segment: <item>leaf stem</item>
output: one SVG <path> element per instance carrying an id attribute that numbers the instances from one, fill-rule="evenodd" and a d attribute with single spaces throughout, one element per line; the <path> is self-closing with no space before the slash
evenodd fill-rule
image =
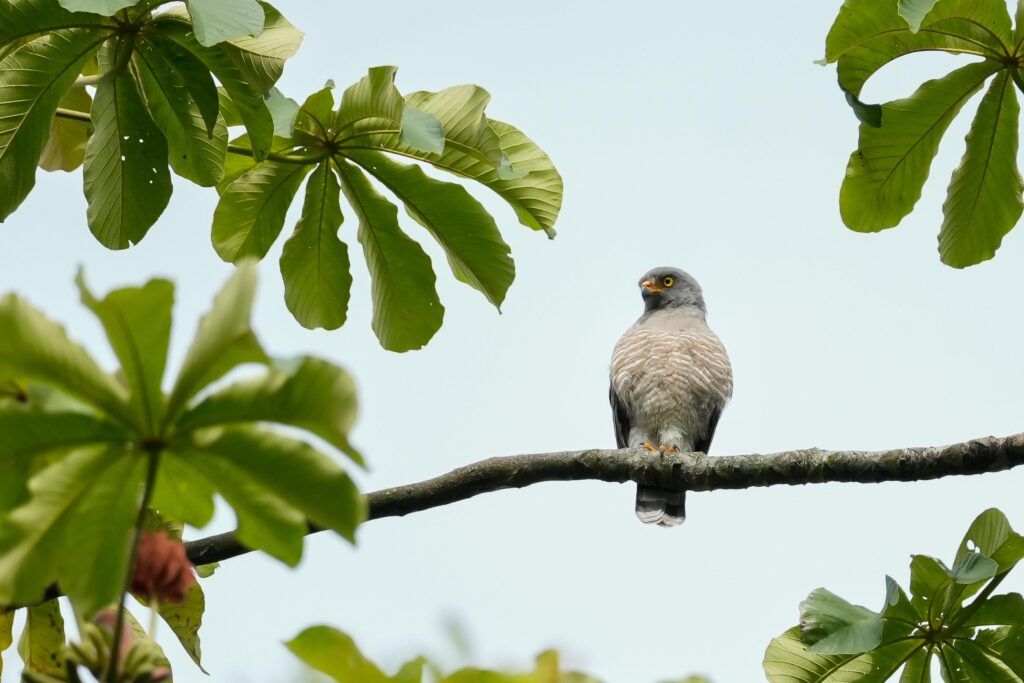
<path id="1" fill-rule="evenodd" d="M 91 124 L 92 121 L 89 113 L 60 107 L 58 107 L 56 111 L 56 117 L 65 118 Z"/>
<path id="2" fill-rule="evenodd" d="M 114 80 L 123 73 L 127 67 L 134 50 L 136 37 L 134 33 L 126 33 L 124 38 L 117 43 L 117 56 L 114 64 L 108 71 L 91 76 L 83 76 L 76 79 L 71 85 L 76 88 L 96 85 Z"/>
<path id="3" fill-rule="evenodd" d="M 948 627 L 949 632 L 954 632 L 962 626 L 981 606 L 985 602 L 995 589 L 1006 577 L 1013 567 L 1011 567 L 994 577 L 982 590 L 968 606 L 962 610 Z"/>
<path id="4" fill-rule="evenodd" d="M 1011 77 L 1018 88 L 1024 93 L 1024 79 L 1021 75 L 1017 66 L 1011 66 L 1007 68 Z"/>
<path id="5" fill-rule="evenodd" d="M 272 152 L 268 153 L 266 158 L 274 161 L 304 165 L 318 163 L 328 157 L 330 154 L 328 150 L 316 154 L 308 155 L 297 155 L 281 154 Z M 254 157 L 254 151 L 246 147 L 229 144 L 227 148 L 229 152 L 240 155 Z"/>
<path id="6" fill-rule="evenodd" d="M 147 452 L 147 475 L 142 497 L 136 519 L 127 566 L 127 572 L 121 594 L 115 623 L 109 661 L 105 678 L 108 683 L 117 683 L 122 634 L 124 629 L 126 606 L 126 597 L 129 592 L 136 564 L 139 545 L 146 512 L 155 487 L 160 458 L 160 451 L 156 449 Z"/>

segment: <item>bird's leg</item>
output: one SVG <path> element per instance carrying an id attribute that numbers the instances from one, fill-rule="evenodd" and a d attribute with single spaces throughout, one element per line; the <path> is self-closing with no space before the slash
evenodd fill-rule
<path id="1" fill-rule="evenodd" d="M 644 441 L 641 445 L 646 451 L 651 452 L 657 452 L 660 450 L 649 442 Z"/>

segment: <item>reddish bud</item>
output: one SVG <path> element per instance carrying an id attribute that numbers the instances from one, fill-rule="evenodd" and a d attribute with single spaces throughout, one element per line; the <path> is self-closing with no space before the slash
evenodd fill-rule
<path id="1" fill-rule="evenodd" d="M 144 598 L 179 604 L 184 601 L 186 593 L 196 581 L 192 565 L 187 558 L 184 547 L 180 542 L 168 538 L 163 530 L 155 532 L 145 532 L 140 538 L 134 573 L 132 579 L 131 592 Z"/>

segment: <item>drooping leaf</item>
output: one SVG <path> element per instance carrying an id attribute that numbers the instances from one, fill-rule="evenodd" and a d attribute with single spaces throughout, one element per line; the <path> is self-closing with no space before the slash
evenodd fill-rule
<path id="1" fill-rule="evenodd" d="M 440 154 L 424 152 L 411 146 L 396 133 L 372 134 L 372 126 L 365 129 L 356 128 L 352 134 L 360 135 L 350 143 L 342 142 L 342 154 L 346 145 L 368 146 L 428 162 L 438 168 L 479 182 L 494 191 L 513 207 L 520 222 L 528 227 L 553 234 L 553 225 L 560 209 L 562 197 L 562 180 L 548 156 L 519 130 L 508 124 L 485 117 L 485 109 L 491 97 L 486 91 L 476 86 L 458 86 L 435 93 L 415 92 L 404 98 L 407 105 L 438 118 L 445 132 L 444 152 Z"/>
<path id="2" fill-rule="evenodd" d="M 133 78 L 126 72 L 97 86 L 92 112 L 94 131 L 87 142 L 84 169 L 84 187 L 88 205 L 87 215 L 90 229 L 102 245 L 112 249 L 125 249 L 141 240 L 163 212 L 171 196 L 171 183 L 168 168 L 168 152 L 166 140 L 147 110 Z M 112 68 L 110 50 L 105 50 L 101 57 L 101 66 L 104 70 Z"/>
<path id="3" fill-rule="evenodd" d="M 76 279 L 82 301 L 98 318 L 119 361 L 132 397 L 132 408 L 138 413 L 139 423 L 152 434 L 156 433 L 163 410 L 162 382 L 169 343 L 174 292 L 173 284 L 166 280 L 154 279 L 141 288 L 125 288 L 112 291 L 102 300 L 95 298 L 88 288 L 81 269 Z"/>
<path id="4" fill-rule="evenodd" d="M 212 308 L 200 321 L 199 326 L 168 399 L 166 413 L 168 421 L 176 419 L 188 400 L 204 388 L 238 365 L 245 363 L 267 363 L 267 357 L 250 327 L 249 318 L 256 286 L 257 270 L 254 261 L 245 261 L 238 264 L 236 271 L 215 298 Z"/>
<path id="5" fill-rule="evenodd" d="M 304 536 L 307 531 L 306 521 L 302 513 L 273 493 L 250 475 L 247 467 L 239 467 L 221 457 L 211 457 L 209 453 L 201 451 L 190 451 L 182 454 L 183 461 L 202 475 L 232 507 L 238 522 L 237 535 L 239 540 L 248 547 L 261 550 L 291 566 L 295 566 L 301 558 Z"/>
<path id="6" fill-rule="evenodd" d="M 201 470 L 217 460 L 217 467 L 233 468 L 255 486 L 272 494 L 322 528 L 332 529 L 351 541 L 357 526 L 365 517 L 365 503 L 351 479 L 332 459 L 304 443 L 266 430 L 230 428 L 211 438 L 200 440 L 197 452 L 190 462 Z"/>
<path id="7" fill-rule="evenodd" d="M 48 171 L 62 170 L 69 172 L 78 168 L 84 161 L 89 124 L 84 122 L 58 116 L 53 119 L 49 136 L 40 156 L 39 167 Z M 60 108 L 86 113 L 91 109 L 92 99 L 85 88 L 71 88 L 60 101 Z"/>
<path id="8" fill-rule="evenodd" d="M 83 348 L 69 339 L 62 327 L 51 321 L 16 295 L 9 294 L 0 299 L 0 327 L 4 332 L 0 337 L 0 377 L 13 377 L 41 382 L 53 386 L 98 408 L 113 418 L 127 424 L 132 422 L 132 414 L 127 404 L 127 392 L 114 378 L 103 372 Z"/>
<path id="9" fill-rule="evenodd" d="M 514 263 L 510 256 L 510 249 L 503 239 L 493 218 L 462 186 L 438 181 L 426 175 L 418 166 L 395 163 L 383 154 L 370 152 L 353 152 L 348 155 L 382 183 L 403 202 L 409 215 L 427 229 L 444 249 L 450 266 L 457 279 L 468 284 L 484 294 L 489 301 L 499 308 L 515 275 Z"/>
<path id="10" fill-rule="evenodd" d="M 898 13 L 905 19 L 912 32 L 918 32 L 922 22 L 927 14 L 936 3 L 937 0 L 899 0 L 898 5 Z"/>
<path id="11" fill-rule="evenodd" d="M 77 12 L 87 12 L 110 17 L 123 9 L 137 5 L 141 0 L 57 0 L 61 6 L 70 11 Z"/>
<path id="12" fill-rule="evenodd" d="M 198 667 L 205 673 L 201 660 L 201 646 L 199 632 L 205 610 L 205 597 L 201 586 L 197 582 L 186 592 L 185 601 L 180 604 L 162 603 L 158 606 L 158 611 L 161 617 L 168 625 L 178 638 L 182 646 Z"/>
<path id="13" fill-rule="evenodd" d="M 210 47 L 229 40 L 251 35 L 257 36 L 262 33 L 264 26 L 264 10 L 257 0 L 185 0 L 193 24 L 197 41 L 204 46 Z"/>
<path id="14" fill-rule="evenodd" d="M 306 356 L 289 363 L 279 363 L 263 376 L 234 383 L 211 394 L 193 408 L 184 413 L 175 425 L 180 432 L 210 427 L 245 423 L 270 422 L 298 427 L 322 438 L 361 464 L 362 460 L 347 439 L 356 417 L 356 385 L 347 372 L 324 360 Z"/>
<path id="15" fill-rule="evenodd" d="M 231 263 L 250 256 L 263 258 L 280 233 L 284 223 L 287 211 L 303 179 L 310 169 L 307 165 L 267 160 L 257 164 L 234 180 L 224 188 L 214 215 L 212 237 L 215 250 L 222 259 Z"/>
<path id="16" fill-rule="evenodd" d="M 49 136 L 54 115 L 64 95 L 79 74 L 84 63 L 96 52 L 108 33 L 105 29 L 64 29 L 31 40 L 0 61 L 0 180 L 0 221 L 5 220 L 21 203 L 34 187 L 36 169 Z"/>
<path id="17" fill-rule="evenodd" d="M 63 620 L 58 601 L 54 599 L 28 608 L 26 623 L 18 644 L 18 652 L 23 662 L 25 671 L 39 674 L 60 676 L 64 671 L 64 649 L 66 641 Z"/>
<path id="18" fill-rule="evenodd" d="M 13 631 L 14 611 L 8 611 L 6 612 L 0 612 L 0 655 L 13 643 Z M 3 660 L 0 656 L 0 675 L 3 673 Z"/>
<path id="19" fill-rule="evenodd" d="M 878 128 L 861 124 L 858 149 L 851 155 L 840 195 L 840 207 L 844 223 L 852 229 L 860 231 L 876 231 L 894 226 L 911 211 L 919 197 L 941 137 L 963 105 L 999 67 L 994 63 L 986 61 L 957 69 L 941 79 L 926 82 L 908 99 L 883 104 L 882 126 Z"/>
<path id="20" fill-rule="evenodd" d="M 293 234 L 285 243 L 280 263 L 285 289 L 285 300 L 289 310 L 298 322 L 306 328 L 336 329 L 345 323 L 352 281 L 347 245 L 339 239 L 337 234 L 343 219 L 339 201 L 340 187 L 330 162 L 326 161 L 320 164 L 308 180 L 302 215 Z"/>
<path id="21" fill-rule="evenodd" d="M 421 247 L 402 232 L 397 222 L 397 208 L 375 190 L 360 170 L 343 159 L 336 159 L 344 193 L 359 220 L 358 237 L 372 278 L 373 316 L 371 325 L 383 347 L 393 351 L 406 351 L 423 347 L 441 326 L 444 310 L 436 294 L 434 273 L 429 259 Z"/>
<path id="22" fill-rule="evenodd" d="M 954 267 L 963 267 L 979 263 L 994 256 L 1004 236 L 1015 226 L 1024 210 L 1024 183 L 1017 167 L 1018 131 L 1020 110 L 1014 85 L 1006 70 L 996 76 L 982 101 L 967 137 L 967 148 L 960 165 L 953 174 L 944 208 L 944 219 L 939 238 L 939 250 L 943 262 Z"/>
<path id="23" fill-rule="evenodd" d="M 809 652 L 824 654 L 859 654 L 873 649 L 881 642 L 883 626 L 881 615 L 858 605 L 854 605 L 825 589 L 819 588 L 811 593 L 801 604 L 801 633 L 803 641 L 810 645 Z"/>
<path id="24" fill-rule="evenodd" d="M 224 160 L 227 148 L 227 129 L 222 123 L 215 123 L 211 135 L 198 104 L 193 101 L 187 82 L 175 72 L 172 64 L 167 61 L 163 50 L 148 43 L 142 44 L 133 58 L 136 74 L 145 95 L 147 104 L 154 121 L 166 138 L 171 166 L 177 174 L 203 186 L 214 186 L 222 179 Z"/>
<path id="25" fill-rule="evenodd" d="M 186 89 L 192 101 L 198 109 L 203 119 L 207 135 L 212 137 L 218 125 L 218 114 L 220 106 L 218 89 L 208 68 L 193 54 L 174 41 L 143 33 L 142 49 L 151 48 L 169 67 Z"/>
<path id="26" fill-rule="evenodd" d="M 264 158 L 271 145 L 274 128 L 273 121 L 262 94 L 251 86 L 247 77 L 235 63 L 224 46 L 206 47 L 198 42 L 187 24 L 183 23 L 171 16 L 153 22 L 153 40 L 169 40 L 197 58 L 215 75 L 225 91 L 230 96 L 233 108 L 244 124 L 252 141 L 252 148 L 257 159 Z"/>

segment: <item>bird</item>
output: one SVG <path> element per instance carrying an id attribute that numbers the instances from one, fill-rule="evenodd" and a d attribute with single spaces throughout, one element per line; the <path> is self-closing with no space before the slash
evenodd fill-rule
<path id="1" fill-rule="evenodd" d="M 616 343 L 611 357 L 609 394 L 618 448 L 643 448 L 650 452 L 708 452 L 721 414 L 732 395 L 733 381 L 731 365 L 725 347 L 706 322 L 707 310 L 701 287 L 691 275 L 677 268 L 660 266 L 649 271 L 640 278 L 639 285 L 644 304 L 644 312 Z M 685 520 L 685 492 L 638 484 L 635 511 L 641 522 L 667 527 L 677 526 Z"/>

